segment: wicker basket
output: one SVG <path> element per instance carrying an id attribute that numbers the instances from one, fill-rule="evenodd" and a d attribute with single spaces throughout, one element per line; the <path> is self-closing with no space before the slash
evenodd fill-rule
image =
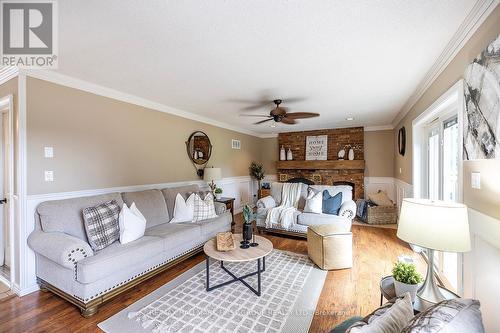
<path id="1" fill-rule="evenodd" d="M 367 223 L 370 224 L 380 225 L 381 224 L 397 224 L 397 206 L 368 206 L 367 217 Z"/>

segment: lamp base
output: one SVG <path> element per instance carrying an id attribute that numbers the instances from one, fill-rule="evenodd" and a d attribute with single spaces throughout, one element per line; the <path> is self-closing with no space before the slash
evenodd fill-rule
<path id="1" fill-rule="evenodd" d="M 417 297 L 421 300 L 426 303 L 435 304 L 447 299 L 442 294 L 438 287 L 434 274 L 434 250 L 430 249 L 427 249 L 428 259 L 428 265 L 426 277 L 424 284 L 420 288 L 417 293 Z"/>

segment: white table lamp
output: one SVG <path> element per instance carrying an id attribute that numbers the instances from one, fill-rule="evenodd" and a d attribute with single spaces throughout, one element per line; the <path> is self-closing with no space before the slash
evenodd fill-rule
<path id="1" fill-rule="evenodd" d="M 418 292 L 417 297 L 429 303 L 437 303 L 446 299 L 439 290 L 434 277 L 434 250 L 449 252 L 465 252 L 470 251 L 470 237 L 467 210 L 466 206 L 462 204 L 437 200 L 419 199 L 403 199 L 399 221 L 398 225 L 397 236 L 406 242 L 426 248 L 428 256 L 428 268 L 425 282 Z"/>
<path id="2" fill-rule="evenodd" d="M 219 168 L 209 167 L 204 169 L 204 179 L 209 185 L 213 193 L 213 191 L 215 191 L 216 186 L 215 181 L 220 180 L 221 178 L 221 169 Z"/>

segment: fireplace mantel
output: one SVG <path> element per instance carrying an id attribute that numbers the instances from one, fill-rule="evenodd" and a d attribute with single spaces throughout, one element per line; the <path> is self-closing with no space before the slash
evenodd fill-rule
<path id="1" fill-rule="evenodd" d="M 365 166 L 365 160 L 321 160 L 305 161 L 293 160 L 291 161 L 277 161 L 277 169 L 280 170 L 364 170 Z"/>

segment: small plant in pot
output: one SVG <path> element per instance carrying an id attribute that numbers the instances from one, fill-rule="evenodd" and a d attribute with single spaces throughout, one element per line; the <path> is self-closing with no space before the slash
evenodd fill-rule
<path id="1" fill-rule="evenodd" d="M 218 187 L 214 190 L 214 192 L 217 200 L 218 198 L 218 200 L 221 199 L 223 191 L 222 188 Z"/>
<path id="2" fill-rule="evenodd" d="M 413 303 L 415 299 L 416 293 L 420 285 L 423 280 L 422 276 L 417 272 L 415 264 L 410 263 L 398 262 L 394 264 L 392 272 L 395 282 L 395 291 L 397 296 L 401 296 L 408 292 L 409 292 Z"/>

